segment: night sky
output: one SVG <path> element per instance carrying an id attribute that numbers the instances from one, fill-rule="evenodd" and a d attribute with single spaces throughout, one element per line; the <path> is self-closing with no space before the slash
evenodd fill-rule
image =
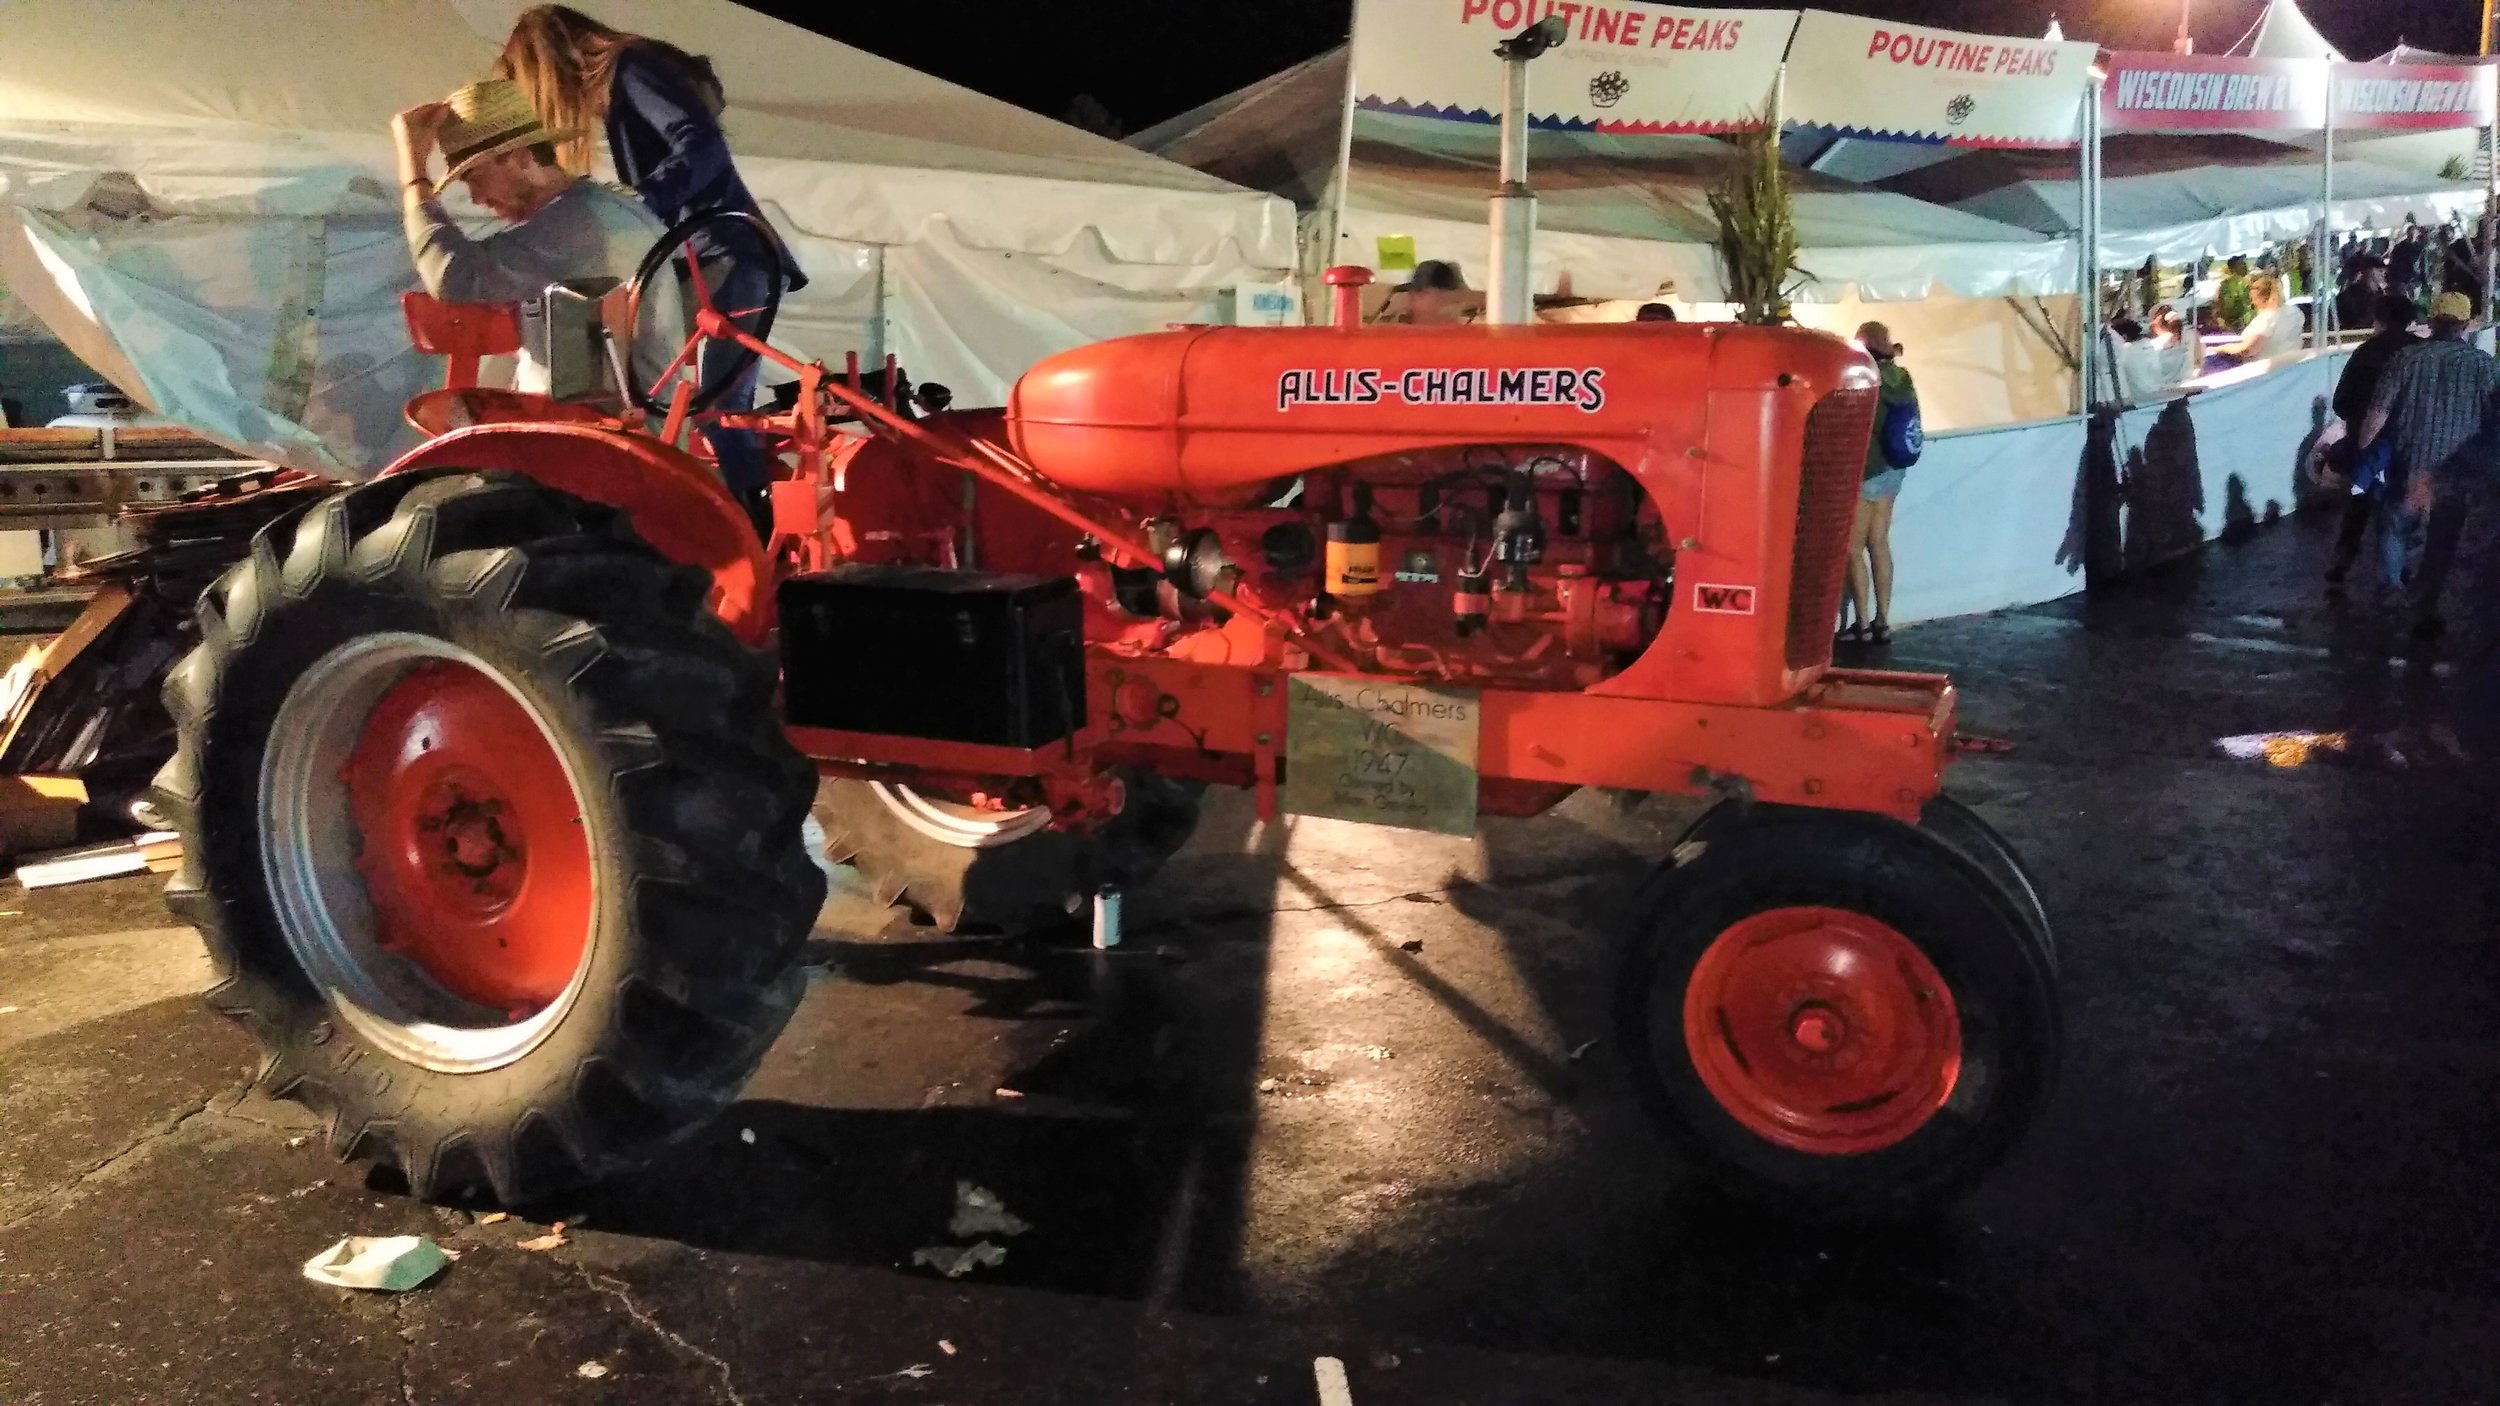
<path id="1" fill-rule="evenodd" d="M 748 0 L 754 7 L 901 62 L 1057 118 L 1069 118 L 1080 97 L 1092 99 L 1122 132 L 1140 129 L 1325 50 L 1344 39 L 1350 0 L 1087 0 L 1073 5 L 1012 4 L 1005 0 L 910 0 L 906 3 L 803 5 L 791 0 Z M 2121 48 L 2167 49 L 2178 20 L 2179 0 L 1857 0 L 1823 6 L 1902 21 L 2005 34 L 2039 34 L 2056 15 L 2070 36 Z M 2402 39 L 2420 47 L 2471 53 L 2479 17 L 2476 0 L 2310 0 L 2305 11 L 2327 38 L 2355 58 L 2376 56 Z M 2261 0 L 2194 0 L 2193 30 L 2200 52 L 2218 52 L 2241 37 L 2262 9 Z"/>

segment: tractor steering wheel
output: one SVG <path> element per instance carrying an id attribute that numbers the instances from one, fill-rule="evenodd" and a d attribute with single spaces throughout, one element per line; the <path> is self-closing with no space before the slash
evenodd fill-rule
<path id="1" fill-rule="evenodd" d="M 760 216 L 746 211 L 718 209 L 692 214 L 667 230 L 644 257 L 634 277 L 630 293 L 639 335 L 641 301 L 651 280 L 665 270 L 697 233 L 718 224 L 746 226 L 771 271 L 764 302 L 756 308 L 716 309 L 710 287 L 701 275 L 698 259 L 688 250 L 686 260 L 697 311 L 718 310 L 759 342 L 768 339 L 779 307 L 788 271 L 787 259 L 777 236 Z M 698 376 L 698 387 L 689 404 L 689 414 L 708 410 L 739 380 L 759 357 L 754 348 L 740 346 L 730 364 L 711 382 L 701 380 L 700 351 L 706 336 L 699 328 L 693 332 L 678 365 Z M 674 368 L 649 388 L 636 383 L 627 389 L 638 408 L 655 415 L 666 415 L 672 408 L 658 393 L 679 371 Z"/>

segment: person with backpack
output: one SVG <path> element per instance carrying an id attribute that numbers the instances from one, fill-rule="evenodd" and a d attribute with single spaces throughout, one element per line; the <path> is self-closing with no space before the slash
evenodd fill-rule
<path id="1" fill-rule="evenodd" d="M 1839 631 L 1841 640 L 1882 645 L 1890 642 L 1889 611 L 1893 580 L 1893 558 L 1888 536 L 1895 502 L 1909 469 L 1923 453 L 1924 435 L 1915 383 L 1899 359 L 1903 349 L 1881 322 L 1868 322 L 1859 328 L 1855 338 L 1877 363 L 1880 379 L 1879 403 L 1866 458 L 1865 472 L 1854 521 L 1848 564 L 1848 607 L 1851 620 Z"/>

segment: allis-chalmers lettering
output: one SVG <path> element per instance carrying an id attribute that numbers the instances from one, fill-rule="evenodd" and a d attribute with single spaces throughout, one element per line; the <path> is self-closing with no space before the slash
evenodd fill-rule
<path id="1" fill-rule="evenodd" d="M 1411 405 L 1562 406 L 1593 414 L 1605 406 L 1604 367 L 1579 368 L 1440 368 L 1397 371 L 1378 368 L 1290 369 L 1278 375 L 1277 407 L 1280 412 L 1302 405 L 1371 405 L 1390 398 Z"/>

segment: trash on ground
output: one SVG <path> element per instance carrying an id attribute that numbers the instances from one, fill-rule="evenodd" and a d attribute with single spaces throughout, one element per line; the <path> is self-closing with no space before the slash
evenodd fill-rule
<path id="1" fill-rule="evenodd" d="M 742 1128 L 739 1135 L 742 1142 L 747 1145 L 754 1145 L 757 1141 L 756 1132 L 751 1128 Z"/>
<path id="2" fill-rule="evenodd" d="M 181 838 L 173 832 L 149 832 L 134 840 L 32 855 L 17 866 L 16 875 L 25 888 L 33 890 L 149 872 L 170 847 L 172 862 L 179 863 Z"/>
<path id="3" fill-rule="evenodd" d="M 958 1348 L 949 1340 L 939 1340 L 938 1346 L 945 1355 L 952 1356 L 957 1354 Z"/>
<path id="4" fill-rule="evenodd" d="M 963 1239 L 995 1234 L 1011 1236 L 1021 1234 L 1030 1228 L 1027 1222 L 1009 1212 L 997 1194 L 965 1179 L 956 1182 L 956 1206 L 948 1228 L 951 1235 Z"/>
<path id="5" fill-rule="evenodd" d="M 305 1263 L 303 1272 L 307 1279 L 343 1288 L 403 1292 L 420 1286 L 451 1263 L 443 1249 L 425 1237 L 405 1235 L 386 1237 L 346 1237 Z"/>
<path id="6" fill-rule="evenodd" d="M 490 1225 L 499 1223 L 509 1218 L 509 1213 L 504 1211 L 494 1211 L 482 1214 L 477 1219 L 477 1223 L 483 1225 Z"/>
<path id="7" fill-rule="evenodd" d="M 1409 953 L 1420 953 L 1424 947 L 1422 939 L 1410 939 L 1400 943 L 1400 950 Z"/>
<path id="8" fill-rule="evenodd" d="M 10 1005 L 8 1006 L 0 1006 L 0 1015 L 12 1014 L 21 1012 L 24 1008 L 16 1005 Z"/>
<path id="9" fill-rule="evenodd" d="M 576 1375 L 582 1378 L 595 1380 L 607 1377 L 612 1369 L 595 1359 L 581 1363 L 576 1369 Z"/>
<path id="10" fill-rule="evenodd" d="M 1338 1358 L 1323 1356 L 1314 1360 L 1314 1373 L 1320 1406 L 1352 1406 L 1352 1398 L 1344 1364 Z"/>
<path id="11" fill-rule="evenodd" d="M 889 1376 L 916 1380 L 934 1375 L 934 1368 L 928 1364 L 913 1364 L 888 1375 Z"/>
<path id="12" fill-rule="evenodd" d="M 306 1146 L 310 1140 L 309 1135 L 296 1135 L 288 1138 L 285 1145 L 291 1149 L 297 1149 Z"/>
<path id="13" fill-rule="evenodd" d="M 1025 1095 L 1022 1090 L 1002 1086 L 994 1089 L 994 1097 L 1006 1100 L 1022 1099 Z"/>
<path id="14" fill-rule="evenodd" d="M 948 1279 L 957 1279 L 979 1267 L 996 1267 L 1004 1263 L 1008 1253 L 1005 1248 L 989 1241 L 983 1240 L 967 1247 L 945 1246 L 927 1246 L 913 1252 L 913 1264 L 930 1267 Z"/>
<path id="15" fill-rule="evenodd" d="M 0 849 L 12 853 L 57 849 L 75 841 L 78 809 L 89 800 L 84 782 L 74 776 L 20 775 L 0 777 Z M 14 668 L 10 673 L 12 679 L 20 672 Z"/>
<path id="16" fill-rule="evenodd" d="M 1592 1049 L 1602 1042 L 1598 1039 L 1593 1038 L 1572 1047 L 1567 1053 L 1567 1059 L 1572 1062 L 1578 1062 Z"/>
<path id="17" fill-rule="evenodd" d="M 547 1234 L 519 1242 L 518 1248 L 526 1251 L 541 1252 L 553 1250 L 569 1243 L 565 1234 L 567 1222 L 559 1221 L 554 1223 Z"/>

